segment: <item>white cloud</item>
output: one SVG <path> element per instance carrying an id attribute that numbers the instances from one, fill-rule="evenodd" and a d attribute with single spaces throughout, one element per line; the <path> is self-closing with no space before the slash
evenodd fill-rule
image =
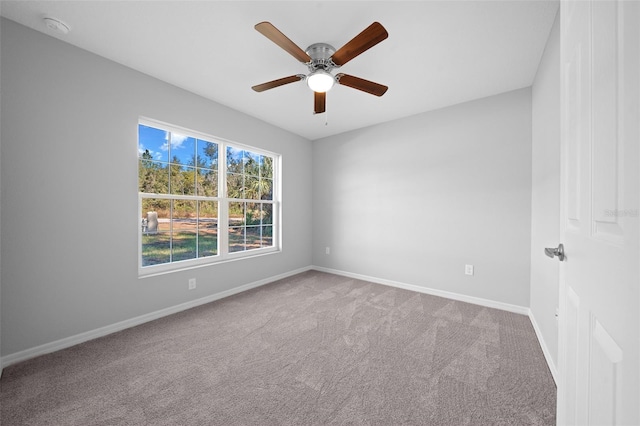
<path id="1" fill-rule="evenodd" d="M 171 144 L 172 150 L 175 149 L 179 149 L 181 148 L 183 143 L 188 139 L 188 136 L 182 135 L 176 133 L 172 133 L 171 136 Z"/>

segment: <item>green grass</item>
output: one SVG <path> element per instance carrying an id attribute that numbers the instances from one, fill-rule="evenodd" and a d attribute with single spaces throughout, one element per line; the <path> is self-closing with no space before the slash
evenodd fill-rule
<path id="1" fill-rule="evenodd" d="M 216 255 L 218 250 L 217 243 L 217 234 L 213 233 L 201 233 L 198 239 L 195 232 L 187 233 L 188 232 L 176 233 L 173 236 L 173 257 L 171 260 L 171 241 L 169 232 L 160 232 L 155 234 L 146 234 L 142 236 L 142 265 L 147 266 L 165 263 L 172 261 L 176 261 L 192 259 L 196 259 L 196 245 L 198 244 L 198 257 L 206 257 Z"/>
<path id="2" fill-rule="evenodd" d="M 177 232 L 173 234 L 173 241 L 170 240 L 171 233 L 167 231 L 153 234 L 142 234 L 142 266 L 148 266 L 196 258 L 196 245 L 198 244 L 197 256 L 201 258 L 216 255 L 218 251 L 217 231 L 201 232 L 198 239 L 195 232 Z M 257 227 L 246 227 L 246 233 L 244 227 L 233 227 L 229 229 L 229 252 L 236 252 L 257 249 L 263 247 L 270 247 L 274 243 L 271 234 L 271 226 L 263 226 L 261 238 L 260 233 L 260 226 Z"/>

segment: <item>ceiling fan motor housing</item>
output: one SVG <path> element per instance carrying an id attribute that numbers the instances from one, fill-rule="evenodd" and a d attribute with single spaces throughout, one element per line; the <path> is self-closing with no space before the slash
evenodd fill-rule
<path id="1" fill-rule="evenodd" d="M 307 64 L 310 71 L 312 72 L 319 69 L 327 71 L 327 73 L 338 66 L 330 59 L 337 50 L 332 46 L 325 43 L 316 43 L 311 45 L 306 49 L 305 53 L 311 57 L 311 61 Z"/>

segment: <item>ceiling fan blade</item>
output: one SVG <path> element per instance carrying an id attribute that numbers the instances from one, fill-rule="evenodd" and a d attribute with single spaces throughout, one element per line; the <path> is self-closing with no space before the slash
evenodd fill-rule
<path id="1" fill-rule="evenodd" d="M 379 22 L 375 22 L 359 34 L 333 54 L 332 59 L 336 65 L 341 66 L 349 61 L 387 38 L 388 34 L 384 27 Z"/>
<path id="2" fill-rule="evenodd" d="M 257 92 L 260 92 L 274 88 L 287 84 L 302 80 L 306 77 L 301 74 L 291 76 L 282 78 L 268 82 L 253 86 L 252 89 Z"/>
<path id="3" fill-rule="evenodd" d="M 314 112 L 315 114 L 324 113 L 326 110 L 326 92 L 314 92 Z"/>
<path id="4" fill-rule="evenodd" d="M 336 79 L 339 84 L 343 85 L 366 92 L 372 94 L 376 96 L 382 96 L 388 89 L 388 87 L 374 82 L 357 77 L 341 73 L 336 75 Z"/>
<path id="5" fill-rule="evenodd" d="M 255 25 L 255 29 L 301 62 L 306 63 L 311 61 L 311 57 L 269 22 L 262 22 Z"/>

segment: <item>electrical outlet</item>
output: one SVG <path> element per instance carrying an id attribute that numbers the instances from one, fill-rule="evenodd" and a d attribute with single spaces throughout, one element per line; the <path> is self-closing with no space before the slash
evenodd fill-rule
<path id="1" fill-rule="evenodd" d="M 465 274 L 468 275 L 474 275 L 474 266 L 472 265 L 465 265 Z"/>
<path id="2" fill-rule="evenodd" d="M 196 279 L 194 278 L 190 278 L 188 282 L 188 289 L 191 290 L 195 289 L 196 287 Z"/>
<path id="3" fill-rule="evenodd" d="M 326 247 L 325 250 L 325 254 L 328 255 L 330 254 L 330 247 Z"/>

